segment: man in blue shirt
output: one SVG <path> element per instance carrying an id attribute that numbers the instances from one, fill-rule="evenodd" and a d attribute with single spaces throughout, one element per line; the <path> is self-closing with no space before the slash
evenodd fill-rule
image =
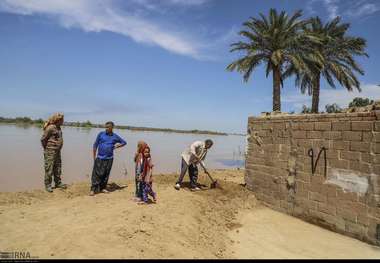
<path id="1" fill-rule="evenodd" d="M 92 182 L 90 194 L 92 196 L 96 193 L 100 192 L 107 193 L 109 192 L 106 189 L 107 184 L 111 170 L 113 161 L 113 150 L 124 146 L 128 143 L 120 137 L 120 136 L 113 132 L 114 123 L 110 121 L 105 124 L 106 130 L 99 133 L 97 137 L 93 146 L 93 151 L 94 165 L 92 175 Z"/>

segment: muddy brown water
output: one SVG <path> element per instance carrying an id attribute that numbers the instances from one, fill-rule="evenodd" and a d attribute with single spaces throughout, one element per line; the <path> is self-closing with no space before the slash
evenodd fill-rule
<path id="1" fill-rule="evenodd" d="M 133 162 L 133 156 L 138 140 L 144 140 L 151 146 L 152 156 L 155 164 L 154 173 L 166 173 L 179 172 L 181 159 L 180 155 L 183 150 L 194 141 L 209 138 L 214 141 L 214 146 L 209 152 L 206 163 L 210 169 L 238 168 L 244 165 L 243 156 L 246 142 L 244 136 L 224 136 L 152 132 L 141 132 L 115 129 L 115 132 L 127 141 L 127 146 L 116 150 L 110 180 L 134 177 Z M 43 153 L 40 143 L 41 129 L 34 126 L 21 126 L 0 124 L 0 192 L 20 191 L 43 188 L 44 171 L 43 166 Z M 64 146 L 62 150 L 63 171 L 62 178 L 65 183 L 90 180 L 93 162 L 92 155 L 92 146 L 97 134 L 104 129 L 88 128 L 63 127 Z"/>

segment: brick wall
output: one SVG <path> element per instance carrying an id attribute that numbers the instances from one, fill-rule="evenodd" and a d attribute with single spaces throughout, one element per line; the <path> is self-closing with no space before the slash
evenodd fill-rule
<path id="1" fill-rule="evenodd" d="M 248 150 L 246 160 L 246 169 L 245 180 L 248 188 L 255 192 L 257 198 L 273 209 L 295 216 L 337 232 L 365 241 L 372 244 L 380 245 L 380 110 L 366 113 L 318 114 L 296 115 L 275 115 L 264 117 L 249 117 L 248 122 Z M 310 152 L 313 148 L 315 170 L 313 175 Z M 326 160 L 322 150 L 317 165 L 315 161 L 323 146 L 326 150 Z"/>

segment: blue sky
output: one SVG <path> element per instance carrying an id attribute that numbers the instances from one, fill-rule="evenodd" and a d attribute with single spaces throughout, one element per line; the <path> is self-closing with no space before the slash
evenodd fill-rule
<path id="1" fill-rule="evenodd" d="M 363 90 L 362 94 L 355 92 L 350 93 L 340 88 L 333 90 L 322 82 L 321 109 L 328 103 L 338 102 L 343 107 L 356 95 L 380 99 L 379 77 L 380 59 L 380 37 L 378 30 L 380 23 L 380 1 L 374 0 L 276 0 L 263 1 L 258 0 L 108 0 L 0 0 L 0 116 L 17 116 L 46 117 L 57 111 L 64 112 L 67 121 L 88 120 L 99 124 L 111 119 L 119 124 L 138 126 L 163 127 L 186 129 L 205 129 L 232 132 L 245 132 L 247 117 L 272 110 L 272 77 L 266 79 L 263 69 L 259 68 L 248 83 L 243 83 L 242 78 L 238 73 L 225 71 L 226 66 L 240 55 L 229 53 L 229 44 L 240 39 L 237 33 L 241 28 L 241 24 L 251 16 L 257 16 L 260 12 L 267 13 L 271 7 L 290 12 L 303 8 L 305 18 L 316 14 L 326 20 L 338 15 L 351 24 L 350 34 L 367 38 L 369 59 L 363 58 L 358 59 L 367 74 L 360 76 Z M 299 94 L 292 80 L 287 80 L 282 91 L 282 111 L 299 111 L 304 103 L 309 105 L 311 97 Z"/>

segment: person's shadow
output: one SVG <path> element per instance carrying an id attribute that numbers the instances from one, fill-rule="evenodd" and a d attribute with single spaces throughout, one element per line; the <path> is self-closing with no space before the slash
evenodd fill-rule
<path id="1" fill-rule="evenodd" d="M 182 182 L 181 184 L 181 188 L 184 188 L 190 191 L 191 189 L 191 187 L 190 182 Z M 208 190 L 209 188 L 210 187 L 204 184 L 197 183 L 197 186 L 202 190 Z"/>
<path id="2" fill-rule="evenodd" d="M 116 191 L 121 190 L 127 187 L 127 185 L 123 185 L 121 186 L 113 182 L 109 184 L 108 184 L 106 189 L 110 192 L 112 192 Z"/>

